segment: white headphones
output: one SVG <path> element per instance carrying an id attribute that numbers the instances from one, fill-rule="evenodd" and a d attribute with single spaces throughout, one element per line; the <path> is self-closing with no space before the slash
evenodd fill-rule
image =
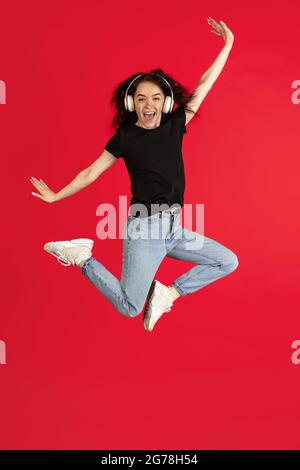
<path id="1" fill-rule="evenodd" d="M 165 98 L 164 106 L 163 107 L 162 112 L 167 114 L 168 113 L 172 112 L 174 101 L 172 88 L 168 82 L 165 78 L 158 74 L 152 73 L 148 74 L 141 74 L 136 77 L 131 81 L 126 90 L 124 101 L 125 109 L 130 112 L 132 112 L 135 110 L 134 105 L 133 95 L 128 94 L 128 90 L 133 82 L 137 79 L 143 75 L 156 75 L 162 78 L 166 83 L 169 87 L 171 92 L 171 95 L 167 95 Z"/>

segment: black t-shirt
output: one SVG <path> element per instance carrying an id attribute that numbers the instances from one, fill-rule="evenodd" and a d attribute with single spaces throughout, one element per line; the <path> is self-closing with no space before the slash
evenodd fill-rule
<path id="1" fill-rule="evenodd" d="M 125 124 L 117 128 L 115 133 L 106 144 L 105 149 L 118 158 L 123 158 L 130 177 L 132 197 L 130 203 L 130 207 L 134 204 L 145 204 L 150 214 L 157 212 L 151 204 L 167 204 L 170 208 L 173 204 L 183 206 L 185 185 L 184 166 L 182 156 L 182 136 L 186 133 L 185 120 L 185 110 L 180 106 L 167 116 L 167 119 L 157 127 L 152 129 L 146 129 L 134 124 Z"/>

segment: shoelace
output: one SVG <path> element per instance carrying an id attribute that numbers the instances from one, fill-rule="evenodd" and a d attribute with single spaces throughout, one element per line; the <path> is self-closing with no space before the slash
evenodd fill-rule
<path id="1" fill-rule="evenodd" d="M 58 255 L 52 252 L 49 252 L 49 253 L 57 258 L 58 262 L 64 266 L 68 266 L 72 264 L 71 262 L 70 262 L 65 258 L 61 255 Z"/>

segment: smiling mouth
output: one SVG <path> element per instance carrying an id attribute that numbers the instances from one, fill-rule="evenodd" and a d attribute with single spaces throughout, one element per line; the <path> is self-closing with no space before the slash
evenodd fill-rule
<path id="1" fill-rule="evenodd" d="M 156 112 L 151 112 L 153 113 L 143 113 L 144 116 L 147 121 L 152 121 L 154 117 L 156 114 Z"/>

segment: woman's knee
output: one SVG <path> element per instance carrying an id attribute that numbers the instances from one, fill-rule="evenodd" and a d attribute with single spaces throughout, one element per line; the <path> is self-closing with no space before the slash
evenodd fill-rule
<path id="1" fill-rule="evenodd" d="M 226 261 L 222 264 L 222 268 L 227 272 L 229 273 L 234 271 L 238 266 L 239 265 L 239 261 L 237 255 L 233 252 L 231 250 L 226 258 Z"/>
<path id="2" fill-rule="evenodd" d="M 134 318 L 139 315 L 142 311 L 143 309 L 143 305 L 136 305 L 132 303 L 127 299 L 126 304 L 122 310 L 123 310 L 122 313 L 129 318 Z"/>
<path id="3" fill-rule="evenodd" d="M 127 312 L 128 319 L 129 318 L 134 318 L 139 315 L 141 314 L 142 310 L 142 309 L 133 308 L 129 308 Z"/>

